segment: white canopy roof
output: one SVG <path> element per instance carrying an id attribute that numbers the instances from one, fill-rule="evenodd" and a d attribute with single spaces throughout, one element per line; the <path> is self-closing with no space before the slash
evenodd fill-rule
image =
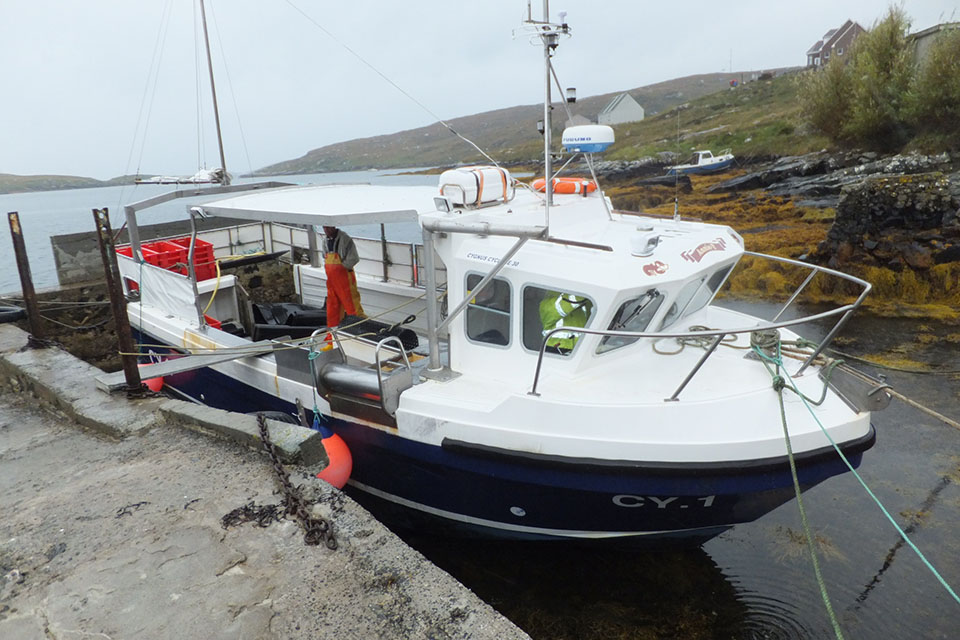
<path id="1" fill-rule="evenodd" d="M 344 225 L 417 221 L 420 214 L 437 211 L 433 199 L 439 193 L 435 187 L 364 185 L 313 185 L 264 190 L 206 203 L 198 207 L 207 215 L 292 224 L 337 226 Z"/>

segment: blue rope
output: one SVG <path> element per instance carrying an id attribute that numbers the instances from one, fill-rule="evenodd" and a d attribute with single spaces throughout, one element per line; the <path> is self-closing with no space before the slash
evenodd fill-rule
<path id="1" fill-rule="evenodd" d="M 956 602 L 960 605 L 960 598 L 954 590 L 913 542 L 900 526 L 851 464 L 822 424 L 805 398 L 797 388 L 795 383 L 784 368 L 783 374 L 794 392 L 798 394 L 824 434 L 845 464 L 867 493 L 898 532 L 901 537 L 916 554 Z M 765 354 L 755 349 L 759 356 L 765 360 L 772 360 Z"/>

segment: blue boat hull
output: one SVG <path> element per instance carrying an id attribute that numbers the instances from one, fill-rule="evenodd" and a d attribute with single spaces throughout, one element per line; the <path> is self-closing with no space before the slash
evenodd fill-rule
<path id="1" fill-rule="evenodd" d="M 561 459 L 530 456 L 445 440 L 440 446 L 412 441 L 397 435 L 395 428 L 376 428 L 343 420 L 329 419 L 330 426 L 347 442 L 353 457 L 353 470 L 348 491 L 386 523 L 419 528 L 427 525 L 434 532 L 505 539 L 550 540 L 630 540 L 634 542 L 678 538 L 694 543 L 701 543 L 735 524 L 752 521 L 795 497 L 787 459 L 761 461 L 752 467 L 699 464 L 672 465 Z M 216 407 L 244 413 L 273 410 L 294 414 L 294 405 L 266 392 L 252 388 L 211 369 L 201 369 L 165 378 L 166 385 L 189 399 Z M 804 490 L 848 469 L 833 451 L 824 451 L 798 459 L 800 484 Z M 845 453 L 854 467 L 860 464 L 862 453 L 874 443 L 873 429 L 867 438 L 845 445 Z"/>
<path id="2" fill-rule="evenodd" d="M 679 173 L 685 175 L 709 174 L 721 172 L 729 168 L 733 163 L 733 159 L 731 158 L 726 160 L 708 165 L 677 169 L 672 168 L 668 170 L 667 175 L 676 175 Z"/>

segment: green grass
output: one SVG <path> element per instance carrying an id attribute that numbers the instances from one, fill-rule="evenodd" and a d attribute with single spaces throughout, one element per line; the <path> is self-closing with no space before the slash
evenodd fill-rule
<path id="1" fill-rule="evenodd" d="M 771 80 L 754 82 L 711 94 L 637 123 L 616 126 L 617 143 L 604 155 L 608 160 L 630 160 L 664 151 L 679 152 L 682 157 L 696 149 L 718 150 L 729 147 L 738 158 L 744 159 L 757 156 L 801 154 L 832 146 L 827 138 L 812 134 L 803 123 L 797 98 L 798 74 L 789 74 Z M 678 112 L 680 139 L 678 143 L 677 120 Z"/>
<path id="2" fill-rule="evenodd" d="M 429 126 L 397 133 L 343 142 L 312 150 L 301 157 L 266 167 L 256 173 L 264 174 L 302 173 L 318 171 L 338 171 L 373 168 L 400 168 L 424 166 L 451 166 L 468 162 L 487 162 L 482 156 L 440 124 L 436 123 Z M 483 148 L 500 162 L 510 164 L 537 162 L 542 156 L 542 138 L 536 129 L 536 123 L 542 116 L 542 105 L 521 105 L 448 120 L 451 127 Z M 702 74 L 667 81 L 627 91 L 651 114 L 672 108 L 677 105 L 716 92 L 726 86 L 728 74 Z M 600 110 L 620 92 L 582 98 L 572 106 L 572 113 L 595 121 Z M 557 102 L 555 106 L 554 133 L 557 149 L 566 118 L 564 107 Z M 636 125 L 623 125 L 629 130 Z"/>

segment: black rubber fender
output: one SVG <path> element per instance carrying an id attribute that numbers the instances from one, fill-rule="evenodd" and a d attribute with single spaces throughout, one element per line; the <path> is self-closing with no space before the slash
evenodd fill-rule
<path id="1" fill-rule="evenodd" d="M 0 323 L 14 322 L 23 318 L 26 317 L 26 313 L 25 309 L 16 306 L 4 305 L 0 305 Z"/>

